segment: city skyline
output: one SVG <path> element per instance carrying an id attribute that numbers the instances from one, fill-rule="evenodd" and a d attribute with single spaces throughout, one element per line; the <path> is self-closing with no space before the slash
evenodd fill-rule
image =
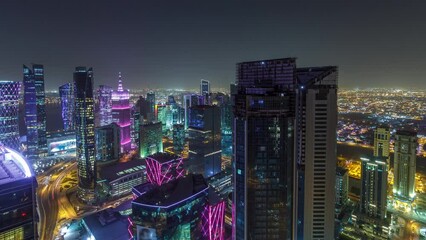
<path id="1" fill-rule="evenodd" d="M 362 1 L 343 3 L 335 1 L 302 3 L 270 1 L 266 4 L 259 1 L 248 1 L 242 7 L 239 1 L 197 3 L 191 0 L 180 3 L 166 2 L 154 3 L 130 2 L 126 3 L 108 2 L 84 2 L 84 11 L 79 10 L 82 4 L 45 1 L 39 3 L 14 1 L 1 3 L 0 8 L 1 35 L 0 50 L 7 58 L 0 59 L 0 79 L 16 81 L 21 79 L 20 65 L 37 61 L 45 65 L 46 90 L 55 90 L 59 86 L 71 81 L 74 67 L 88 65 L 93 67 L 97 74 L 96 85 L 115 85 L 117 71 L 122 72 L 129 88 L 188 88 L 203 79 L 211 80 L 212 88 L 226 87 L 234 81 L 235 63 L 245 61 L 278 58 L 282 56 L 297 56 L 301 67 L 310 65 L 325 66 L 339 63 L 340 86 L 344 88 L 388 86 L 398 88 L 422 88 L 423 75 L 420 67 L 425 63 L 426 55 L 417 49 L 426 39 L 426 34 L 420 30 L 426 17 L 420 12 L 424 3 L 419 1 L 401 4 L 394 2 L 370 2 Z M 37 36 L 27 43 L 28 35 Z M 75 32 L 88 37 L 74 37 Z"/>

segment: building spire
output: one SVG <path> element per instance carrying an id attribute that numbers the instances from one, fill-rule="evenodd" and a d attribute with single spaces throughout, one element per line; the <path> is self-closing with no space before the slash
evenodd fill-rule
<path id="1" fill-rule="evenodd" d="M 118 81 L 118 91 L 121 92 L 123 91 L 122 83 L 121 72 L 119 72 Z"/>

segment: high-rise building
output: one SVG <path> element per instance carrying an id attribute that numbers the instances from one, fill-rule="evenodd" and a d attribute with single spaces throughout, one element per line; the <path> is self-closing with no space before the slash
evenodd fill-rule
<path id="1" fill-rule="evenodd" d="M 339 215 L 344 207 L 346 206 L 348 199 L 348 181 L 349 181 L 348 177 L 348 173 L 347 169 L 341 167 L 337 167 L 336 171 L 335 190 L 336 188 L 335 199 L 336 210 L 335 211 L 336 215 Z"/>
<path id="2" fill-rule="evenodd" d="M 187 162 L 187 168 L 191 173 L 202 174 L 206 177 L 209 177 L 218 173 L 221 171 L 221 125 L 220 110 L 218 106 L 201 105 L 190 107 L 190 121 L 188 130 L 189 158 Z"/>
<path id="3" fill-rule="evenodd" d="M 141 125 L 140 132 L 140 141 L 139 146 L 140 158 L 144 158 L 148 156 L 159 152 L 163 152 L 162 131 L 162 126 L 161 122 L 156 122 L 158 123 L 150 123 Z"/>
<path id="4" fill-rule="evenodd" d="M 183 168 L 183 158 L 173 154 L 165 153 L 155 153 L 155 154 L 147 156 L 145 160 L 146 164 L 146 172 L 147 180 L 151 183 L 155 185 L 160 186 L 176 179 L 184 176 L 185 172 Z"/>
<path id="5" fill-rule="evenodd" d="M 296 64 L 293 58 L 237 63 L 237 92 L 233 97 L 235 101 L 234 110 L 234 174 L 234 221 L 233 239 L 292 239 L 294 196 L 294 134 L 295 106 Z"/>
<path id="6" fill-rule="evenodd" d="M 157 121 L 157 116 L 155 110 L 156 101 L 155 94 L 154 92 L 147 93 L 146 101 L 148 102 L 147 106 L 148 104 L 146 115 L 147 122 L 153 122 Z"/>
<path id="7" fill-rule="evenodd" d="M 415 196 L 415 184 L 416 162 L 416 156 L 418 144 L 417 141 L 417 136 L 416 132 L 410 131 L 397 131 L 395 135 L 394 156 L 394 177 L 393 192 L 395 197 L 401 200 L 413 200 Z"/>
<path id="8" fill-rule="evenodd" d="M 75 116 L 74 103 L 74 87 L 73 83 L 67 83 L 59 87 L 59 92 L 61 103 L 61 114 L 63 122 L 63 129 L 66 131 L 70 131 L 75 129 L 75 121 L 74 114 Z"/>
<path id="9" fill-rule="evenodd" d="M 203 105 L 203 103 L 200 103 L 199 96 L 194 94 L 188 94 L 183 96 L 183 105 L 182 103 L 184 110 L 184 118 L 185 130 L 188 128 L 189 124 L 190 113 L 190 109 L 192 106 Z"/>
<path id="10" fill-rule="evenodd" d="M 201 78 L 200 85 L 200 95 L 204 97 L 204 102 L 201 104 L 205 105 L 209 105 L 210 103 L 210 101 L 209 100 L 211 91 L 210 86 L 210 81 L 202 79 Z"/>
<path id="11" fill-rule="evenodd" d="M 8 81 L 0 81 L 0 139 L 0 144 L 18 151 L 20 151 L 19 130 L 19 119 L 18 119 L 20 92 L 20 82 Z"/>
<path id="12" fill-rule="evenodd" d="M 36 178 L 29 163 L 17 152 L 7 147 L 0 145 L 0 232 L 0 239 L 38 239 L 37 230 L 37 223 L 36 196 L 35 196 L 37 184 Z"/>
<path id="13" fill-rule="evenodd" d="M 127 151 L 131 150 L 131 120 L 130 122 L 131 114 L 131 108 L 129 100 L 130 99 L 130 95 L 128 90 L 123 88 L 122 84 L 121 73 L 119 73 L 118 86 L 117 91 L 113 91 L 112 96 L 112 115 L 113 121 L 119 125 L 120 129 L 120 135 L 121 153 L 127 152 Z"/>
<path id="14" fill-rule="evenodd" d="M 374 154 L 372 154 L 376 157 L 386 157 L 388 158 L 387 162 L 389 166 L 389 157 L 390 147 L 389 149 L 390 143 L 390 134 L 389 127 L 385 126 L 379 126 L 381 127 L 377 127 L 374 131 Z"/>
<path id="15" fill-rule="evenodd" d="M 88 203 L 93 203 L 95 200 L 96 174 L 95 151 L 95 134 L 94 111 L 94 101 L 93 90 L 94 77 L 92 68 L 86 69 L 86 67 L 77 67 L 74 73 L 74 85 L 75 113 L 76 135 L 77 154 L 78 176 L 78 197 Z"/>
<path id="16" fill-rule="evenodd" d="M 173 149 L 176 155 L 177 154 L 182 154 L 180 153 L 184 150 L 185 144 L 185 134 L 184 125 L 180 124 L 174 124 L 173 127 Z"/>
<path id="17" fill-rule="evenodd" d="M 133 106 L 131 110 L 131 149 L 137 149 L 139 145 L 139 139 L 141 120 L 141 116 L 139 110 L 136 106 Z"/>
<path id="18" fill-rule="evenodd" d="M 388 157 L 373 157 L 371 158 L 361 158 L 362 161 L 361 166 L 361 191 L 360 212 L 365 215 L 369 217 L 380 219 L 386 218 L 387 196 L 387 182 L 388 170 L 386 161 Z"/>
<path id="19" fill-rule="evenodd" d="M 222 157 L 227 159 L 231 159 L 232 155 L 232 130 L 233 126 L 232 123 L 233 117 L 232 110 L 232 106 L 230 102 L 226 102 L 220 106 L 221 112 L 221 126 L 222 148 Z M 222 165 L 226 165 L 223 167 L 230 167 L 231 163 L 227 162 L 226 164 L 222 163 Z"/>
<path id="20" fill-rule="evenodd" d="M 336 151 L 337 111 L 337 67 L 331 66 L 329 67 L 320 67 L 298 68 L 296 72 L 298 84 L 296 92 L 297 96 L 296 119 L 296 134 L 297 150 L 296 154 L 297 170 L 297 186 L 298 192 L 295 210 L 297 211 L 296 239 L 334 239 L 335 213 L 335 190 L 334 186 L 336 179 Z"/>
<path id="21" fill-rule="evenodd" d="M 97 93 L 99 108 L 99 126 L 103 126 L 111 124 L 113 122 L 112 111 L 112 93 L 113 91 L 112 87 L 104 85 L 100 85 L 98 89 Z"/>
<path id="22" fill-rule="evenodd" d="M 96 161 L 106 162 L 119 159 L 120 149 L 120 130 L 119 126 L 115 123 L 110 123 L 112 124 L 95 128 L 96 157 Z"/>
<path id="23" fill-rule="evenodd" d="M 33 163 L 37 161 L 41 158 L 47 156 L 46 126 L 45 98 L 44 81 L 44 70 L 43 65 L 37 64 L 33 64 L 32 69 L 31 69 L 24 65 L 23 68 L 24 101 L 25 109 L 25 123 L 27 130 L 27 157 L 29 161 Z"/>

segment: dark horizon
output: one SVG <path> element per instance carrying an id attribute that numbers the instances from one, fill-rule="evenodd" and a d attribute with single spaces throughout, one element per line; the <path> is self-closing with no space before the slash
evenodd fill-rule
<path id="1" fill-rule="evenodd" d="M 235 66 L 237 62 L 287 57 L 298 57 L 298 67 L 337 65 L 339 69 L 339 86 L 343 88 L 365 87 L 424 88 L 424 75 L 421 68 L 426 64 L 426 52 L 420 50 L 426 40 L 425 22 L 426 17 L 423 13 L 426 2 L 368 1 L 345 2 L 335 1 L 285 1 L 222 1 L 208 2 L 186 1 L 172 2 L 160 1 L 152 2 L 130 1 L 123 2 L 109 1 L 83 1 L 61 2 L 49 0 L 41 2 L 21 1 L 4 1 L 0 3 L 0 51 L 2 55 L 0 62 L 0 79 L 22 81 L 22 64 L 39 63 L 45 66 L 46 90 L 57 90 L 60 85 L 72 81 L 72 74 L 76 66 L 94 67 L 95 85 L 105 84 L 116 87 L 118 72 L 122 72 L 124 87 L 132 89 L 153 88 L 197 88 L 201 78 L 211 80 L 212 88 L 227 87 L 235 80 Z"/>

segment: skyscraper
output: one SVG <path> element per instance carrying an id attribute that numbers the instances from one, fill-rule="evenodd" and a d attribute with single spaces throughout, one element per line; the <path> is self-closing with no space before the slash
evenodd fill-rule
<path id="1" fill-rule="evenodd" d="M 74 87 L 73 83 L 67 83 L 59 87 L 59 92 L 61 103 L 61 114 L 63 122 L 64 130 L 67 131 L 74 130 L 75 128 L 75 119 L 74 114 L 75 116 L 74 103 Z"/>
<path id="2" fill-rule="evenodd" d="M 221 171 L 221 119 L 219 106 L 199 105 L 190 108 L 190 121 L 188 130 L 189 158 L 187 162 L 187 168 L 190 172 L 204 175 L 204 177 L 209 177 L 218 173 Z"/>
<path id="3" fill-rule="evenodd" d="M 173 127 L 173 134 L 172 132 L 173 138 L 173 149 L 175 153 L 176 154 L 180 155 L 184 149 L 185 145 L 185 136 L 184 125 L 180 124 L 174 124 Z"/>
<path id="4" fill-rule="evenodd" d="M 20 82 L 6 81 L 0 81 L 0 139 L 0 144 L 18 151 L 20 151 L 19 130 L 19 122 L 18 115 L 19 109 L 20 87 L 21 86 Z"/>
<path id="5" fill-rule="evenodd" d="M 38 239 L 37 230 L 37 220 L 36 199 L 35 194 L 37 186 L 37 181 L 30 165 L 19 153 L 7 147 L 0 145 L 0 201 L 1 205 L 0 210 L 0 239 Z"/>
<path id="6" fill-rule="evenodd" d="M 103 126 L 95 128 L 96 157 L 96 161 L 100 161 L 104 162 L 114 160 L 118 160 L 120 153 L 120 130 L 119 126 L 115 123 L 111 123 L 110 125 Z"/>
<path id="7" fill-rule="evenodd" d="M 183 102 L 184 114 L 184 118 L 185 130 L 188 128 L 189 124 L 189 120 L 190 116 L 189 115 L 190 111 L 190 107 L 198 105 L 203 105 L 203 104 L 199 102 L 199 96 L 194 94 L 188 94 L 183 96 Z"/>
<path id="8" fill-rule="evenodd" d="M 296 63 L 294 58 L 237 63 L 237 80 L 238 88 L 237 93 L 233 96 L 235 100 L 234 110 L 234 154 L 235 158 L 234 177 L 234 216 L 235 220 L 233 234 L 234 239 L 292 239 L 294 197 L 293 193 L 294 177 L 294 130 L 295 108 Z"/>
<path id="9" fill-rule="evenodd" d="M 146 101 L 148 102 L 148 106 L 147 110 L 146 115 L 147 122 L 152 122 L 157 121 L 155 110 L 155 106 L 156 102 L 155 94 L 154 92 L 150 92 L 148 93 L 147 94 Z"/>
<path id="10" fill-rule="evenodd" d="M 200 95 L 204 97 L 204 101 L 205 102 L 201 103 L 207 105 L 211 103 L 210 102 L 209 99 L 211 90 L 210 89 L 210 81 L 202 79 L 201 78 L 200 85 Z"/>
<path id="11" fill-rule="evenodd" d="M 149 155 L 164 151 L 163 150 L 162 133 L 162 126 L 161 122 L 156 122 L 158 123 L 150 123 L 141 125 L 140 132 L 140 143 L 139 145 L 140 157 L 143 158 L 147 157 Z"/>
<path id="12" fill-rule="evenodd" d="M 97 92 L 99 105 L 99 126 L 103 126 L 111 124 L 113 122 L 112 111 L 112 94 L 113 90 L 111 87 L 104 85 L 100 85 Z"/>
<path id="13" fill-rule="evenodd" d="M 93 203 L 95 200 L 96 174 L 95 151 L 95 135 L 94 112 L 94 107 L 93 84 L 94 80 L 92 68 L 86 69 L 86 67 L 77 67 L 74 73 L 74 84 L 75 114 L 76 136 L 78 173 L 78 197 L 88 203 Z"/>
<path id="14" fill-rule="evenodd" d="M 376 157 L 384 157 L 388 158 L 387 162 L 389 166 L 389 155 L 390 149 L 389 151 L 390 139 L 390 132 L 388 127 L 386 126 L 379 126 L 381 127 L 377 127 L 374 131 L 374 154 L 372 154 Z"/>
<path id="15" fill-rule="evenodd" d="M 23 64 L 23 70 L 24 78 L 23 76 L 24 92 L 25 116 L 25 124 L 27 128 L 27 156 L 29 161 L 33 163 L 40 159 L 42 157 L 47 156 L 46 126 L 45 98 L 44 83 L 44 70 L 43 65 L 33 64 L 32 70 Z"/>
<path id="16" fill-rule="evenodd" d="M 131 130 L 130 132 L 131 124 L 130 120 L 131 116 L 131 108 L 129 100 L 130 96 L 128 89 L 123 89 L 121 75 L 119 72 L 118 87 L 117 91 L 113 91 L 112 96 L 112 115 L 113 121 L 119 125 L 120 129 L 120 135 L 121 153 L 127 152 L 127 151 L 131 150 Z"/>
<path id="17" fill-rule="evenodd" d="M 331 66 L 329 67 L 320 67 L 298 68 L 296 73 L 298 84 L 297 90 L 296 127 L 296 134 L 297 150 L 296 154 L 297 168 L 297 186 L 298 192 L 295 210 L 297 211 L 297 224 L 296 239 L 334 239 L 335 211 L 335 190 L 334 186 L 336 179 L 336 154 L 337 108 L 337 67 Z"/>
<path id="18" fill-rule="evenodd" d="M 131 148 L 133 149 L 137 149 L 139 146 L 139 138 L 141 121 L 141 117 L 139 109 L 135 106 L 132 106 L 131 111 Z"/>
<path id="19" fill-rule="evenodd" d="M 375 157 L 371 158 L 361 158 L 362 162 L 361 169 L 361 191 L 360 212 L 365 215 L 369 217 L 380 219 L 386 218 L 387 194 L 387 181 L 388 171 L 386 162 L 387 158 L 385 157 Z"/>
<path id="20" fill-rule="evenodd" d="M 417 142 L 417 136 L 416 132 L 410 131 L 397 131 L 395 135 L 394 160 L 394 181 L 393 190 L 394 196 L 400 200 L 413 200 L 415 196 L 415 184 L 416 162 L 416 156 L 418 143 Z"/>
<path id="21" fill-rule="evenodd" d="M 348 199 L 348 181 L 349 181 L 348 177 L 348 173 L 347 169 L 341 167 L 337 167 L 336 172 L 336 180 L 335 184 L 336 192 L 335 197 L 336 211 L 336 215 L 339 215 L 347 203 Z"/>

